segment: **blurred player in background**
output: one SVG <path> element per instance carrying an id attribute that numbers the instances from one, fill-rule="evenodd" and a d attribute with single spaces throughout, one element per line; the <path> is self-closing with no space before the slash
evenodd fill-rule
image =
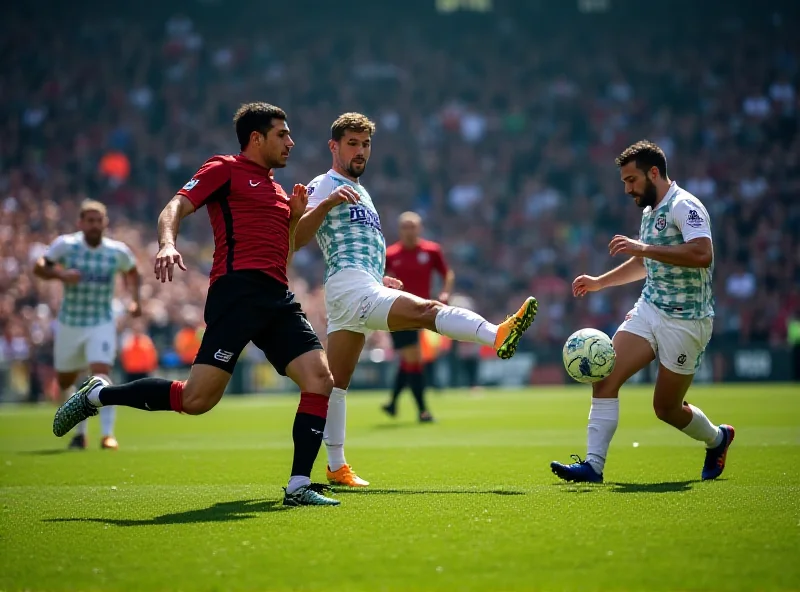
<path id="1" fill-rule="evenodd" d="M 322 441 L 332 380 L 321 344 L 288 286 L 287 267 L 297 222 L 305 212 L 308 199 L 305 186 L 296 185 L 290 197 L 274 179 L 273 169 L 285 166 L 294 145 L 283 109 L 262 102 L 243 105 L 233 118 L 241 152 L 236 155 L 218 155 L 210 158 L 164 208 L 158 220 L 159 249 L 154 266 L 155 277 L 162 282 L 172 281 L 175 267 L 185 268 L 176 243 L 181 220 L 206 205 L 214 236 L 215 248 L 205 309 L 206 331 L 187 381 L 145 378 L 114 387 L 103 377 L 91 377 L 57 412 L 52 426 L 56 436 L 63 436 L 78 422 L 111 406 L 122 405 L 146 411 L 169 411 L 198 415 L 210 411 L 222 398 L 241 352 L 251 340 L 261 349 L 279 374 L 290 377 L 300 388 L 301 396 L 293 426 L 294 455 L 291 476 L 285 489 L 284 506 L 339 505 L 339 501 L 322 495 L 324 486 L 311 483 L 310 475 Z"/>
<path id="2" fill-rule="evenodd" d="M 406 292 L 424 299 L 431 298 L 431 281 L 434 273 L 439 273 L 444 283 L 437 301 L 447 304 L 455 282 L 455 274 L 446 263 L 439 244 L 421 238 L 422 224 L 420 216 L 414 212 L 404 212 L 399 219 L 400 240 L 386 249 L 386 274 L 402 282 Z M 432 422 L 433 418 L 427 407 L 425 399 L 425 377 L 420 342 L 420 330 L 391 332 L 395 350 L 399 353 L 400 361 L 390 402 L 381 408 L 393 418 L 396 414 L 396 406 L 398 397 L 407 384 L 410 387 L 418 408 L 419 422 Z"/>
<path id="3" fill-rule="evenodd" d="M 709 215 L 700 201 L 668 178 L 666 156 L 658 146 L 647 141 L 641 141 L 627 148 L 616 160 L 626 191 L 643 210 L 639 241 L 617 234 L 609 244 L 610 254 L 628 256 L 628 261 L 600 277 L 581 275 L 572 283 L 575 296 L 645 279 L 642 295 L 613 338 L 617 364 L 609 377 L 594 384 L 588 427 L 587 458 L 568 465 L 552 462 L 551 471 L 564 480 L 578 482 L 601 482 L 608 449 L 619 420 L 619 390 L 627 380 L 658 357 L 659 367 L 653 400 L 654 409 L 658 418 L 706 445 L 705 462 L 701 473 L 702 479 L 714 479 L 724 471 L 727 451 L 734 438 L 733 426 L 712 424 L 702 411 L 684 400 L 712 333 L 713 308 L 712 275 L 714 256 Z"/>
<path id="4" fill-rule="evenodd" d="M 86 199 L 80 208 L 79 232 L 60 236 L 51 244 L 43 257 L 35 263 L 34 274 L 42 279 L 61 281 L 65 287 L 55 332 L 54 351 L 54 364 L 63 401 L 74 392 L 76 381 L 80 373 L 87 370 L 109 382 L 117 351 L 117 332 L 113 312 L 113 301 L 117 272 L 122 273 L 133 298 L 128 311 L 134 317 L 141 316 L 140 289 L 140 278 L 133 253 L 124 243 L 104 237 L 108 222 L 106 207 L 100 202 Z M 101 447 L 105 449 L 118 449 L 118 443 L 114 436 L 115 408 L 109 407 L 100 412 L 102 434 Z M 69 444 L 70 448 L 85 449 L 87 445 L 87 421 L 83 420 L 77 427 L 77 432 Z"/>
<path id="5" fill-rule="evenodd" d="M 374 330 L 393 331 L 428 329 L 457 340 L 478 342 L 495 347 L 498 357 L 505 359 L 513 356 L 523 334 L 533 322 L 538 306 L 536 299 L 529 297 L 515 314 L 499 325 L 493 325 L 474 312 L 449 306 L 400 291 L 402 283 L 395 278 L 385 277 L 386 247 L 379 216 L 370 195 L 359 181 L 369 161 L 375 124 L 360 113 L 344 113 L 333 123 L 328 145 L 332 155 L 332 169 L 309 183 L 308 209 L 297 226 L 295 247 L 300 248 L 316 237 L 326 263 L 324 283 L 328 325 L 328 354 L 334 381 L 324 437 L 328 454 L 327 480 L 333 484 L 362 487 L 369 483 L 357 476 L 345 459 L 346 393 L 365 342 L 366 335 Z"/>

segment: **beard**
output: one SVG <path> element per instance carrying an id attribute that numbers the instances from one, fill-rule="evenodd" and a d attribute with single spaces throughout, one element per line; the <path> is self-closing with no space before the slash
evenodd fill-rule
<path id="1" fill-rule="evenodd" d="M 349 175 L 354 178 L 358 178 L 365 173 L 366 166 L 366 161 L 361 162 L 357 162 L 351 161 L 345 168 Z"/>
<path id="2" fill-rule="evenodd" d="M 102 231 L 90 231 L 88 232 L 84 231 L 84 238 L 86 243 L 91 246 L 94 247 L 100 244 L 103 235 Z"/>
<path id="3" fill-rule="evenodd" d="M 653 207 L 657 200 L 657 189 L 653 182 L 648 177 L 645 180 L 645 190 L 641 193 L 633 193 L 637 206 L 643 209 L 648 207 Z"/>

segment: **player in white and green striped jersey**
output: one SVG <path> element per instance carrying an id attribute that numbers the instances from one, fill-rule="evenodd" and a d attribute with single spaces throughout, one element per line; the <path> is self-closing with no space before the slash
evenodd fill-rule
<path id="1" fill-rule="evenodd" d="M 113 310 L 113 300 L 117 273 L 123 273 L 133 298 L 128 312 L 133 316 L 139 316 L 141 312 L 139 293 L 140 280 L 134 255 L 129 247 L 123 243 L 103 236 L 108 223 L 105 205 L 93 200 L 85 200 L 80 209 L 79 232 L 58 236 L 34 267 L 34 273 L 41 279 L 62 281 L 64 290 L 55 331 L 54 362 L 63 398 L 75 391 L 75 383 L 80 373 L 88 369 L 92 375 L 101 375 L 107 380 L 115 360 L 117 345 L 117 333 Z M 114 433 L 115 407 L 104 407 L 99 411 L 103 436 L 100 447 L 115 450 L 118 446 Z M 70 443 L 70 448 L 81 449 L 86 448 L 87 419 L 76 426 L 76 433 Z"/>
<path id="2" fill-rule="evenodd" d="M 392 331 L 428 329 L 460 341 L 469 341 L 492 346 L 502 360 L 512 357 L 522 336 L 533 321 L 538 305 L 535 298 L 529 297 L 517 312 L 499 325 L 492 324 L 474 312 L 417 297 L 402 291 L 402 284 L 397 279 L 384 277 L 386 247 L 379 216 L 369 193 L 358 180 L 365 171 L 371 151 L 375 124 L 362 114 L 346 112 L 333 123 L 329 143 L 333 165 L 327 173 L 312 180 L 308 188 L 308 209 L 298 224 L 293 238 L 295 250 L 306 244 L 316 235 L 326 263 L 324 283 L 328 323 L 327 356 L 335 386 L 330 397 L 324 437 L 329 460 L 327 476 L 330 483 L 361 488 L 369 483 L 357 476 L 346 462 L 344 452 L 346 405 L 346 392 L 368 334 L 375 330 Z"/>
<path id="3" fill-rule="evenodd" d="M 703 479 L 714 479 L 723 472 L 728 448 L 735 437 L 733 426 L 712 424 L 702 411 L 684 400 L 711 336 L 714 303 L 711 282 L 714 259 L 710 218 L 701 201 L 668 178 L 666 157 L 659 147 L 649 141 L 640 141 L 626 149 L 616 160 L 626 191 L 643 210 L 639 241 L 617 234 L 609 244 L 611 256 L 626 255 L 629 259 L 617 268 L 599 277 L 583 275 L 575 279 L 572 290 L 576 296 L 644 279 L 645 284 L 640 298 L 614 336 L 616 363 L 611 376 L 593 384 L 593 398 L 589 417 L 587 457 L 572 464 L 551 463 L 552 471 L 566 481 L 601 482 L 608 449 L 619 420 L 619 389 L 631 377 L 658 357 L 659 367 L 652 405 L 658 418 L 706 445 L 706 458 L 701 474 Z"/>

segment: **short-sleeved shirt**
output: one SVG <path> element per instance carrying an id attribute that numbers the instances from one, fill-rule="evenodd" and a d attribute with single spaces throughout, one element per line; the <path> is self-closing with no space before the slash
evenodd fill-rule
<path id="1" fill-rule="evenodd" d="M 662 263 L 645 257 L 646 279 L 641 298 L 652 304 L 672 317 L 682 319 L 700 319 L 714 316 L 714 300 L 712 288 L 713 262 L 709 268 L 689 268 Z M 709 214 L 699 199 L 673 182 L 667 194 L 654 210 L 650 205 L 643 212 L 639 239 L 646 244 L 669 246 L 682 244 L 701 237 L 712 239 Z"/>
<path id="2" fill-rule="evenodd" d="M 414 248 L 409 249 L 404 247 L 402 243 L 398 242 L 388 247 L 386 257 L 386 269 L 388 273 L 403 282 L 405 291 L 420 297 L 427 299 L 431 297 L 432 272 L 436 272 L 443 277 L 447 275 L 448 269 L 440 245 L 432 241 L 420 240 Z"/>
<path id="3" fill-rule="evenodd" d="M 98 246 L 92 247 L 86 243 L 82 231 L 71 234 L 59 236 L 49 247 L 44 256 L 45 260 L 62 265 L 66 269 L 73 269 L 80 272 L 80 281 L 74 285 L 64 285 L 64 294 L 58 318 L 62 324 L 77 327 L 93 327 L 113 321 L 113 301 L 116 273 L 127 272 L 137 267 L 135 257 L 130 248 L 122 242 L 104 237 Z"/>
<path id="4" fill-rule="evenodd" d="M 279 183 L 274 180 L 272 172 L 240 154 L 236 155 L 218 155 L 208 159 L 193 177 L 178 193 L 188 198 L 196 209 L 206 205 L 213 232 L 215 247 L 210 279 L 211 284 L 224 274 L 242 270 L 258 270 L 288 286 L 286 269 L 289 252 L 289 235 L 290 215 L 289 198 Z"/>
<path id="5" fill-rule="evenodd" d="M 309 198 L 308 207 L 316 207 L 338 187 L 344 184 L 352 186 L 360 195 L 360 202 L 356 204 L 339 204 L 328 213 L 316 234 L 317 241 L 322 251 L 326 266 L 324 282 L 340 270 L 353 268 L 367 272 L 378 281 L 382 281 L 385 267 L 386 245 L 378 213 L 368 192 L 360 183 L 352 181 L 330 169 L 326 174 L 318 176 L 310 182 L 308 188 Z"/>

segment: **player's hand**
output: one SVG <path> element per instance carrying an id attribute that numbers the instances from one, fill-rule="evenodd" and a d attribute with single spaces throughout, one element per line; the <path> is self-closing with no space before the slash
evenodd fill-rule
<path id="1" fill-rule="evenodd" d="M 133 318 L 139 318 L 142 314 L 142 310 L 140 302 L 131 302 L 128 308 L 128 314 Z"/>
<path id="2" fill-rule="evenodd" d="M 185 272 L 186 268 L 183 262 L 182 257 L 175 247 L 171 245 L 167 245 L 160 249 L 156 256 L 154 268 L 156 279 L 161 281 L 162 283 L 173 280 L 174 266 L 176 265 Z"/>
<path id="3" fill-rule="evenodd" d="M 589 292 L 593 292 L 601 290 L 603 287 L 598 277 L 585 275 L 581 275 L 574 280 L 572 285 L 573 295 L 577 297 L 583 297 Z"/>
<path id="4" fill-rule="evenodd" d="M 79 270 L 75 269 L 64 270 L 60 275 L 59 278 L 65 285 L 75 285 L 79 283 L 81 278 L 81 274 Z"/>
<path id="5" fill-rule="evenodd" d="M 388 276 L 383 276 L 383 285 L 389 288 L 399 290 L 403 290 L 404 286 L 403 282 L 396 278 Z"/>
<path id="6" fill-rule="evenodd" d="M 306 186 L 299 184 L 295 184 L 292 195 L 290 197 L 289 202 L 291 218 L 294 219 L 299 219 L 305 213 L 308 203 L 308 195 Z"/>
<path id="7" fill-rule="evenodd" d="M 437 300 L 443 304 L 448 304 L 449 299 L 451 295 L 447 292 L 441 292 Z"/>
<path id="8" fill-rule="evenodd" d="M 357 204 L 360 200 L 360 195 L 352 186 L 345 184 L 338 187 L 324 200 L 331 208 L 342 203 Z"/>
<path id="9" fill-rule="evenodd" d="M 637 257 L 643 256 L 646 247 L 645 243 L 622 235 L 615 235 L 609 245 L 609 252 L 611 256 L 623 255 Z"/>

